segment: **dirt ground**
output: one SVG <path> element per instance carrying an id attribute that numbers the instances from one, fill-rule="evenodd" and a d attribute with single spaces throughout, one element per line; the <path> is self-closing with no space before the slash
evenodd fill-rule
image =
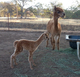
<path id="1" fill-rule="evenodd" d="M 66 73 L 66 69 L 61 69 L 57 67 L 54 67 L 52 68 L 56 70 L 48 69 L 48 70 L 41 65 L 42 62 L 45 63 L 43 62 L 45 61 L 41 61 L 41 57 L 45 57 L 43 56 L 46 55 L 47 51 L 50 55 L 52 52 L 50 51 L 53 51 L 51 47 L 50 43 L 49 41 L 49 46 L 50 47 L 46 48 L 46 41 L 44 41 L 42 42 L 37 50 L 36 52 L 35 50 L 34 57 L 35 62 L 37 65 L 36 67 L 32 67 L 35 69 L 31 70 L 30 71 L 28 60 L 27 61 L 28 57 L 27 59 L 28 55 L 28 51 L 24 50 L 25 51 L 21 53 L 23 54 L 19 54 L 17 58 L 18 65 L 16 67 L 15 65 L 13 69 L 10 68 L 10 56 L 13 52 L 14 50 L 13 43 L 15 40 L 24 39 L 35 40 L 39 37 L 42 32 L 34 31 L 36 32 L 18 31 L 0 31 L 0 77 L 80 77 L 79 75 L 73 74 L 73 72 L 69 72 L 69 69 Z M 63 32 L 61 33 L 60 44 L 60 49 L 64 49 L 69 48 L 69 44 L 68 41 L 65 40 L 65 35 L 68 34 L 79 35 L 79 33 L 75 32 L 77 33 L 69 32 Z M 61 58 L 64 58 L 65 56 L 64 52 L 63 54 L 58 51 L 56 52 L 54 49 L 54 59 L 58 59 L 57 60 Z M 52 65 L 54 66 L 55 64 L 51 62 L 50 63 L 48 59 L 49 64 L 48 62 L 48 66 L 52 66 Z M 76 60 L 80 63 L 78 60 L 76 54 L 74 58 L 76 59 L 74 60 Z M 76 67 L 72 67 L 72 68 L 77 70 Z M 70 56 L 66 56 L 67 59 Z M 78 71 L 80 69 L 79 67 Z M 25 53 L 25 57 L 24 55 Z M 74 56 L 73 54 L 72 56 Z M 69 66 L 71 66 L 70 64 Z M 44 68 L 44 72 L 43 70 Z M 71 54 L 70 55 L 71 57 Z"/>

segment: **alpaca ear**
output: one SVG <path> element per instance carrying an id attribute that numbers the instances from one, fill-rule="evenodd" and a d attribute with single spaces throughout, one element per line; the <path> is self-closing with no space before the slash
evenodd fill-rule
<path id="1" fill-rule="evenodd" d="M 54 6 L 54 13 L 56 10 L 56 6 Z"/>

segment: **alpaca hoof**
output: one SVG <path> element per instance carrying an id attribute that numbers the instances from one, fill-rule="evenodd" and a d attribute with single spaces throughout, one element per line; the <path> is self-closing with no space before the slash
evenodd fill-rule
<path id="1" fill-rule="evenodd" d="M 18 65 L 18 63 L 15 63 L 15 65 Z"/>
<path id="2" fill-rule="evenodd" d="M 35 66 L 36 66 L 36 64 L 32 64 Z"/>
<path id="3" fill-rule="evenodd" d="M 12 65 L 11 68 L 14 68 Z"/>
<path id="4" fill-rule="evenodd" d="M 52 48 L 52 50 L 55 50 L 55 48 Z"/>
<path id="5" fill-rule="evenodd" d="M 48 45 L 45 46 L 48 47 Z"/>
<path id="6" fill-rule="evenodd" d="M 58 48 L 57 48 L 58 50 L 60 49 Z"/>
<path id="7" fill-rule="evenodd" d="M 33 68 L 29 68 L 32 70 L 33 70 Z"/>

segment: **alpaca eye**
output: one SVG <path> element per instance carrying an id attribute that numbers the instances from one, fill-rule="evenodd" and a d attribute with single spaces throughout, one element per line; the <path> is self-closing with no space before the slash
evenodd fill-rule
<path id="1" fill-rule="evenodd" d="M 60 13 L 60 11 L 57 11 L 57 13 Z"/>

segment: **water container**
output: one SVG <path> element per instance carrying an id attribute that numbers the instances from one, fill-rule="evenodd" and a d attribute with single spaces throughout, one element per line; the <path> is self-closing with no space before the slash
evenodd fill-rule
<path id="1" fill-rule="evenodd" d="M 77 42 L 75 41 L 69 41 L 70 47 L 74 49 L 77 49 Z M 69 35 L 69 39 L 76 39 L 74 40 L 80 39 L 80 36 L 73 35 Z"/>

